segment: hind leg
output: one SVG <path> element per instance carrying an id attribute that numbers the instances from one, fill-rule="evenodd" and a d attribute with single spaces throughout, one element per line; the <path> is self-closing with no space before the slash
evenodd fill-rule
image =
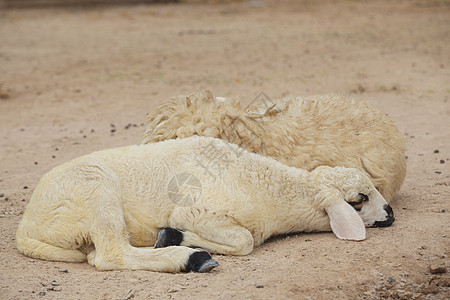
<path id="1" fill-rule="evenodd" d="M 193 249 L 186 247 L 169 247 L 160 249 L 144 248 L 138 248 L 130 245 L 125 232 L 125 228 L 117 224 L 108 224 L 115 230 L 109 231 L 99 231 L 91 236 L 97 250 L 90 252 L 88 258 L 89 263 L 100 270 L 117 270 L 121 269 L 146 270 L 164 272 L 171 272 L 190 271 L 203 272 L 208 271 L 217 266 L 219 264 L 212 259 L 209 253 L 203 250 Z"/>
<path id="2" fill-rule="evenodd" d="M 209 253 L 203 250 L 193 249 L 186 247 L 170 247 L 159 249 L 143 248 L 139 248 L 131 246 L 124 218 L 121 200 L 115 192 L 114 185 L 103 184 L 97 188 L 93 194 L 91 203 L 93 207 L 89 208 L 93 213 L 90 234 L 95 247 L 95 252 L 91 252 L 88 257 L 90 264 L 101 270 L 136 269 L 165 272 L 196 271 L 201 272 L 208 271 L 219 264 L 212 259 Z"/>
<path id="3" fill-rule="evenodd" d="M 61 247 L 54 246 L 49 244 L 32 238 L 24 237 L 20 236 L 20 232 L 16 239 L 16 244 L 19 251 L 25 255 L 36 258 L 53 261 L 74 262 L 82 262 L 86 261 L 86 254 L 74 249 L 65 249 Z"/>
<path id="4" fill-rule="evenodd" d="M 191 271 L 198 272 L 208 272 L 220 264 L 217 261 L 213 260 L 208 252 L 203 250 L 197 250 L 178 246 L 176 247 L 169 247 L 161 249 L 156 249 L 148 247 L 140 248 L 131 247 L 130 251 L 124 257 L 125 264 L 118 265 L 109 263 L 105 264 L 101 257 L 97 257 L 97 253 L 95 250 L 90 252 L 88 255 L 88 263 L 100 270 L 116 270 L 120 269 L 141 270 L 146 270 L 162 272 L 170 272 L 174 273 L 179 272 L 187 272 Z"/>

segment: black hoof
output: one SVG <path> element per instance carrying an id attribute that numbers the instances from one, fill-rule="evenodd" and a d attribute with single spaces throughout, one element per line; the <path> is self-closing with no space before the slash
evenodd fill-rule
<path id="1" fill-rule="evenodd" d="M 200 251 L 192 254 L 190 256 L 187 263 L 186 267 L 185 272 L 193 271 L 194 272 L 208 272 L 219 265 L 219 263 L 211 258 L 211 255 L 206 251 Z"/>
<path id="2" fill-rule="evenodd" d="M 179 230 L 173 228 L 167 227 L 162 230 L 158 233 L 158 237 L 155 245 L 154 248 L 161 248 L 171 246 L 179 246 L 183 240 L 183 232 Z"/>

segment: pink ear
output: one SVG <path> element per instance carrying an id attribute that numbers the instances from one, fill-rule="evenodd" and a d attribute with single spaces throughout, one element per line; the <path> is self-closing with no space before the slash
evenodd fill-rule
<path id="1" fill-rule="evenodd" d="M 366 236 L 365 226 L 361 218 L 358 214 L 349 204 L 344 201 L 339 201 L 339 202 L 330 206 L 325 209 L 330 219 L 330 223 L 332 230 L 336 236 L 340 239 L 355 240 L 364 240 Z"/>

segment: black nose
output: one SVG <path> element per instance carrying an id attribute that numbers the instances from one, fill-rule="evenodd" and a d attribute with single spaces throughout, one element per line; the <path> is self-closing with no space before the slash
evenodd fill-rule
<path id="1" fill-rule="evenodd" d="M 385 221 L 376 221 L 373 225 L 372 227 L 387 227 L 391 225 L 395 220 L 394 214 L 392 209 L 387 203 L 383 208 L 387 213 L 387 217 Z"/>

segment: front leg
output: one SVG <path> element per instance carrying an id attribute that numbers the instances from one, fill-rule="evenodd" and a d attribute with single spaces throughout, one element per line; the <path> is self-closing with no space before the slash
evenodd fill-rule
<path id="1" fill-rule="evenodd" d="M 252 252 L 254 245 L 254 239 L 250 232 L 245 228 L 239 225 L 230 217 L 223 214 L 202 212 L 200 214 L 198 209 L 183 207 L 175 210 L 170 221 L 171 226 L 160 231 L 155 247 L 158 248 L 178 245 L 192 247 L 199 247 L 214 253 L 234 255 L 246 255 Z"/>

